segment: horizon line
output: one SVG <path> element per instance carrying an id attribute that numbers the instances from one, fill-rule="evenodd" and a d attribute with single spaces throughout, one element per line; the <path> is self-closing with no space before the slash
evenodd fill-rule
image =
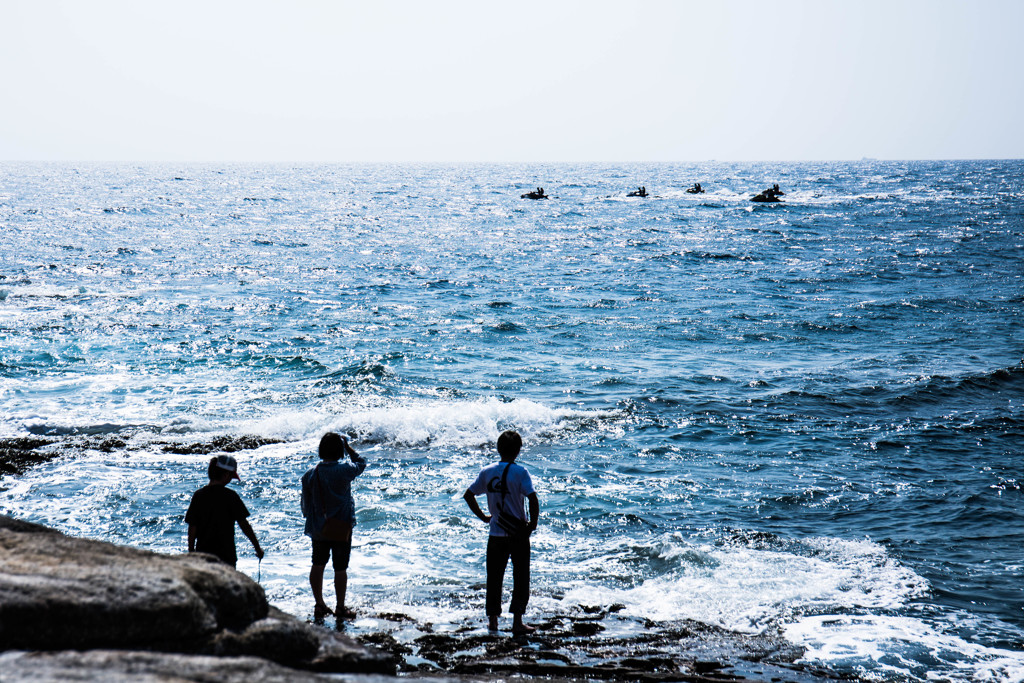
<path id="1" fill-rule="evenodd" d="M 775 159 L 716 159 L 660 161 L 628 160 L 600 160 L 523 161 L 509 160 L 498 161 L 468 160 L 293 160 L 257 160 L 235 159 L 213 160 L 129 159 L 0 159 L 0 164 L 77 164 L 207 164 L 211 165 L 226 164 L 309 165 L 559 165 L 582 164 L 638 164 L 661 165 L 714 163 L 721 164 L 752 163 L 825 163 L 848 162 L 942 162 L 965 161 L 1024 161 L 1024 157 L 932 157 L 908 158 L 863 156 L 859 158 Z"/>

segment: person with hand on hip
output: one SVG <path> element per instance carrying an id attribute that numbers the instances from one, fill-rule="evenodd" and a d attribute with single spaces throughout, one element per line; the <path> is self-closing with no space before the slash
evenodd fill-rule
<path id="1" fill-rule="evenodd" d="M 510 558 L 513 565 L 513 587 L 510 610 L 513 615 L 512 633 L 516 635 L 525 635 L 536 630 L 522 621 L 529 598 L 530 570 L 530 536 L 537 527 L 539 512 L 539 501 L 527 468 L 514 463 L 522 447 L 522 439 L 516 431 L 505 431 L 498 438 L 497 445 L 500 461 L 485 467 L 464 494 L 464 499 L 472 512 L 482 521 L 489 524 L 489 534 L 486 558 L 487 580 L 486 607 L 489 629 L 495 632 L 498 628 L 498 618 L 502 612 L 501 603 L 504 574 Z M 478 504 L 476 496 L 487 494 L 489 514 L 485 514 Z M 524 511 L 524 501 L 529 502 L 529 517 Z"/>

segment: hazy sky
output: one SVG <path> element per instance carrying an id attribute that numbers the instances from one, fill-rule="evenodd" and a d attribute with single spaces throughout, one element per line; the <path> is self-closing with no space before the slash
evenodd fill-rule
<path id="1" fill-rule="evenodd" d="M 342 2 L 314 1 L 0 0 L 0 160 L 269 161 L 641 161 L 1024 157 L 1024 0 L 819 0 L 606 2 L 601 0 L 529 2 L 423 0 Z"/>

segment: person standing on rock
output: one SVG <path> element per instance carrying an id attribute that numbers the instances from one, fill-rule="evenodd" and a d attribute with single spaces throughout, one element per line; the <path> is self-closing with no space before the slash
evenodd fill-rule
<path id="1" fill-rule="evenodd" d="M 213 554 L 234 568 L 237 560 L 234 531 L 236 523 L 253 545 L 257 558 L 263 559 L 264 553 L 247 518 L 250 514 L 239 495 L 227 487 L 232 479 L 239 479 L 235 457 L 228 455 L 221 455 L 211 459 L 208 468 L 209 484 L 193 493 L 185 518 L 188 529 L 188 551 Z"/>
<path id="2" fill-rule="evenodd" d="M 315 602 L 313 619 L 320 620 L 333 613 L 339 620 L 355 618 L 355 612 L 345 606 L 347 587 L 347 569 L 351 553 L 352 531 L 355 521 L 355 508 L 351 490 L 351 482 L 366 469 L 366 460 L 353 450 L 345 437 L 329 431 L 322 438 L 319 445 L 320 463 L 305 473 L 302 478 L 301 508 L 305 521 L 304 533 L 312 538 L 312 564 L 309 579 Z M 336 597 L 336 609 L 332 612 L 323 599 L 323 578 L 328 558 L 332 559 Z M 351 463 L 339 462 L 348 453 Z"/>
<path id="3" fill-rule="evenodd" d="M 482 521 L 489 524 L 489 534 L 486 558 L 487 585 L 486 598 L 486 610 L 490 631 L 498 630 L 498 618 L 502 611 L 501 602 L 505 570 L 510 558 L 513 565 L 513 587 L 510 610 L 513 615 L 513 635 L 524 635 L 536 630 L 522 621 L 529 598 L 530 568 L 530 535 L 536 530 L 539 516 L 539 501 L 527 468 L 514 463 L 522 447 L 522 439 L 516 431 L 505 431 L 498 438 L 496 446 L 501 460 L 484 468 L 474 482 L 464 493 L 464 499 L 472 512 Z M 486 493 L 489 513 L 484 514 L 475 497 Z M 524 499 L 529 501 L 529 518 L 524 512 Z"/>

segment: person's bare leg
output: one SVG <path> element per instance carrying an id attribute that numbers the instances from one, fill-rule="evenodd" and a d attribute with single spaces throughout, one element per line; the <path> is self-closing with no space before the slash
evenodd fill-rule
<path id="1" fill-rule="evenodd" d="M 312 592 L 315 600 L 314 613 L 314 619 L 321 619 L 325 616 L 333 614 L 323 599 L 323 578 L 325 566 L 312 565 L 310 572 L 309 579 Z"/>
<path id="2" fill-rule="evenodd" d="M 488 621 L 488 629 L 491 631 L 495 631 L 499 630 L 498 616 L 489 616 Z"/>
<path id="3" fill-rule="evenodd" d="M 339 571 L 336 570 L 334 581 L 337 599 L 335 614 L 340 619 L 351 619 L 356 617 L 355 611 L 345 606 L 345 602 L 347 590 L 347 570 Z"/>
<path id="4" fill-rule="evenodd" d="M 525 624 L 523 621 L 523 614 L 513 614 L 513 620 L 512 633 L 518 635 L 523 635 L 533 633 L 537 628 Z"/>

